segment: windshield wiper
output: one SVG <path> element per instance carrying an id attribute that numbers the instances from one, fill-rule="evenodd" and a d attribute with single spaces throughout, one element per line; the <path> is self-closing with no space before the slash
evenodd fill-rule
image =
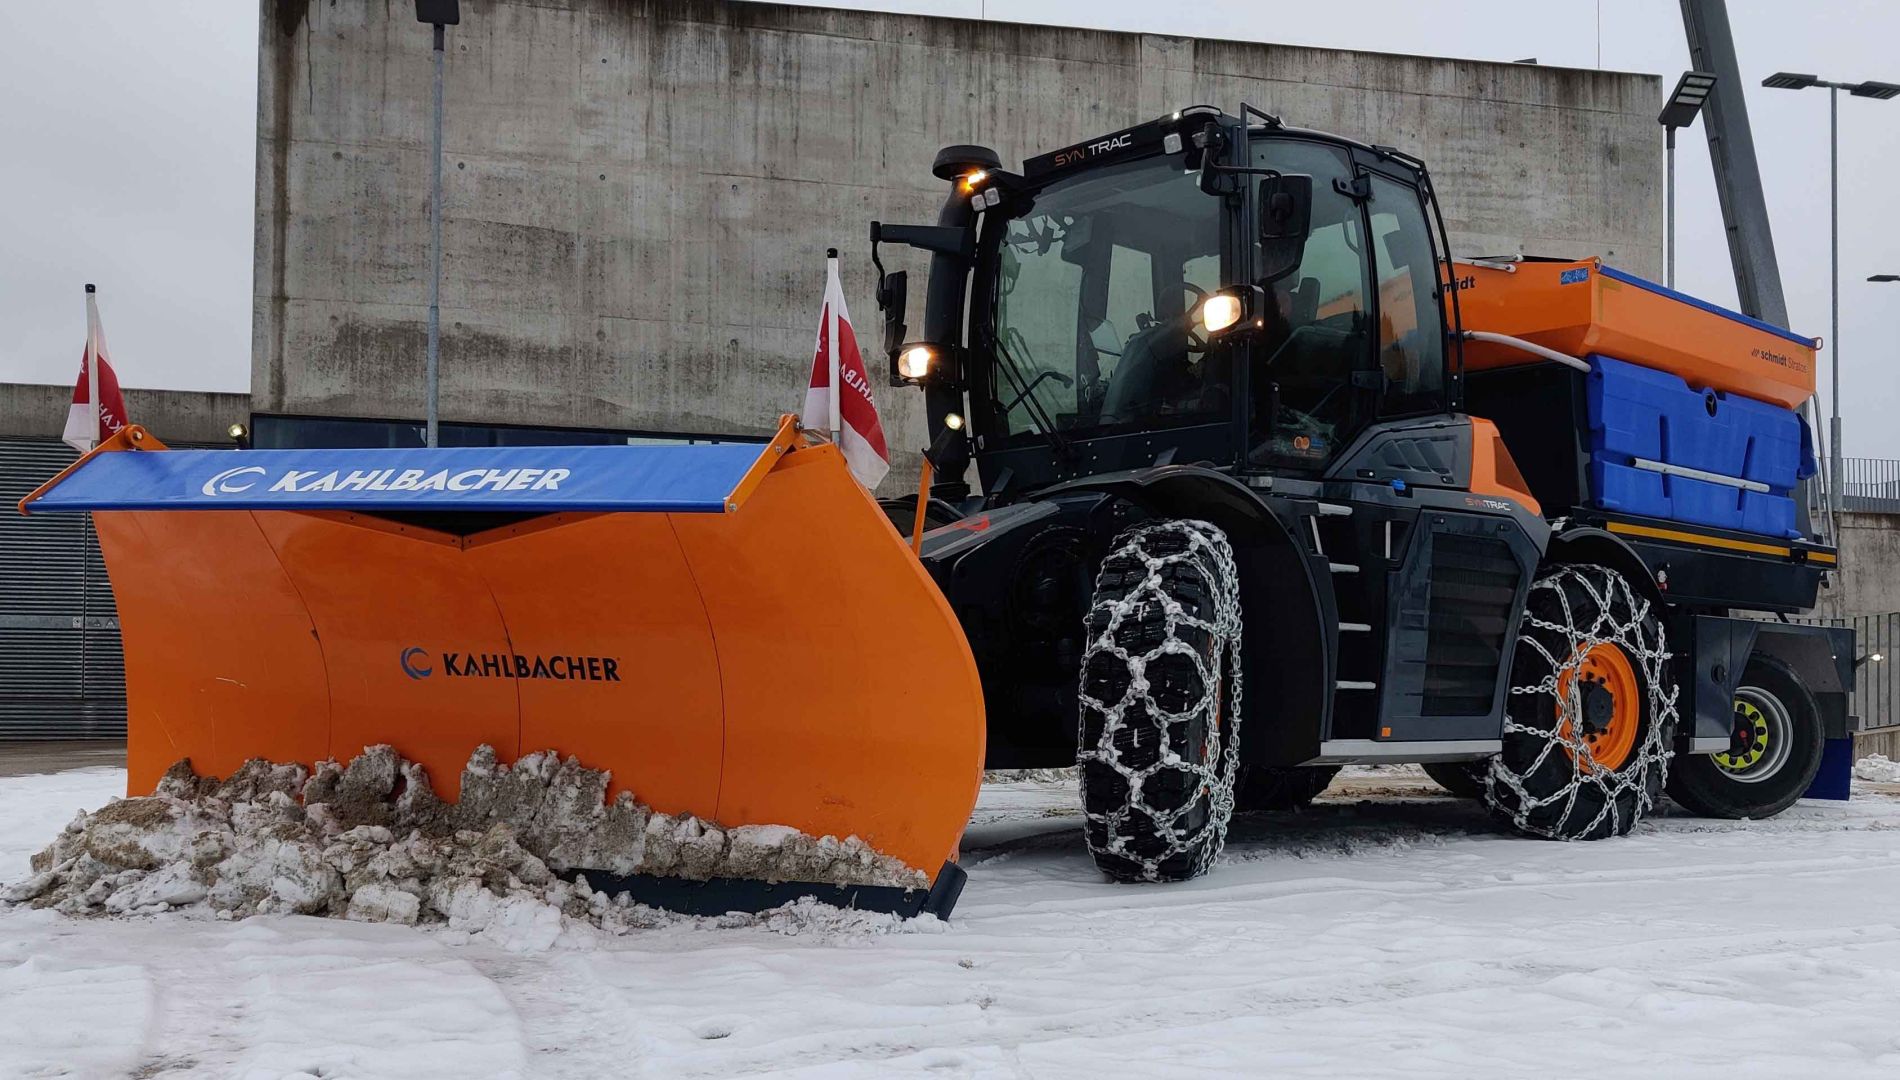
<path id="1" fill-rule="evenodd" d="M 1042 372 L 1033 380 L 1028 380 L 1024 375 L 1022 366 L 1012 354 L 1006 340 L 1008 335 L 1020 335 L 1011 327 L 1004 336 L 993 339 L 997 358 L 1002 361 L 1001 367 L 1018 396 L 1002 410 L 1005 418 L 1019 404 L 1023 404 L 1032 423 L 1058 456 L 1065 458 L 1069 456 L 1069 442 L 1057 429 L 1054 423 L 1032 392 L 1044 377 L 1055 376 L 1067 386 L 1073 386 L 1073 381 L 1052 370 Z"/>

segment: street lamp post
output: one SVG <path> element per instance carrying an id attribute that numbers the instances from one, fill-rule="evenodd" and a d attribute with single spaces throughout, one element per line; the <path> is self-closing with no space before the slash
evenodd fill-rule
<path id="1" fill-rule="evenodd" d="M 431 250 L 431 272 L 426 361 L 426 422 L 425 445 L 432 448 L 438 445 L 439 359 L 439 302 L 441 271 L 443 75 L 446 25 L 459 25 L 459 0 L 416 0 L 417 21 L 433 25 L 433 101 L 430 215 Z"/>
<path id="2" fill-rule="evenodd" d="M 1840 412 L 1839 272 L 1838 261 L 1839 235 L 1838 197 L 1838 91 L 1845 89 L 1852 96 L 1886 101 L 1900 95 L 1900 85 L 1874 81 L 1852 83 L 1824 80 L 1812 74 L 1777 72 L 1763 80 L 1763 87 L 1794 90 L 1823 86 L 1830 90 L 1830 223 L 1831 303 L 1830 348 L 1829 504 L 1833 512 L 1841 511 L 1842 427 Z"/>
<path id="3" fill-rule="evenodd" d="M 1709 72 L 1690 71 L 1683 74 L 1658 117 L 1658 121 L 1666 130 L 1666 215 L 1667 219 L 1666 262 L 1666 286 L 1674 288 L 1676 215 L 1675 206 L 1675 161 L 1676 131 L 1693 123 L 1716 84 L 1717 77 Z"/>

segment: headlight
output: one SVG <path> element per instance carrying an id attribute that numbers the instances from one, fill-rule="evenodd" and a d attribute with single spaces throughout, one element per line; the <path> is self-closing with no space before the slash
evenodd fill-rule
<path id="1" fill-rule="evenodd" d="M 1226 293 L 1217 293 L 1207 297 L 1202 303 L 1201 312 L 1201 321 L 1204 328 L 1208 333 L 1217 333 L 1225 330 L 1239 322 L 1244 315 L 1244 305 L 1239 297 Z"/>
<path id="2" fill-rule="evenodd" d="M 928 376 L 935 357 L 934 350 L 926 345 L 912 345 L 902 349 L 899 356 L 898 370 L 901 377 L 910 380 L 920 380 Z"/>

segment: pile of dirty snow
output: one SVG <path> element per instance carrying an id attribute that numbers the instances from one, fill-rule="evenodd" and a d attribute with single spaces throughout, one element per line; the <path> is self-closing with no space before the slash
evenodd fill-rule
<path id="1" fill-rule="evenodd" d="M 546 948 L 568 925 L 585 924 L 614 932 L 678 920 L 564 878 L 558 872 L 585 869 L 617 874 L 645 873 L 705 880 L 713 877 L 923 887 L 926 876 L 854 838 L 813 837 L 786 826 L 723 827 L 693 816 L 655 813 L 624 791 L 607 803 L 608 774 L 550 752 L 531 753 L 507 767 L 484 745 L 470 757 L 455 804 L 437 798 L 422 767 L 379 745 L 348 763 L 320 762 L 313 771 L 254 758 L 224 781 L 196 776 L 182 760 L 167 773 L 153 796 L 122 799 L 75 818 L 52 844 L 31 858 L 32 876 L 0 892 L 0 899 L 75 915 L 144 914 L 183 908 L 228 919 L 267 913 L 295 913 L 408 924 L 446 922 L 451 929 L 486 934 L 514 948 Z M 758 923 L 772 929 L 826 928 L 828 917 L 793 904 Z"/>
<path id="2" fill-rule="evenodd" d="M 999 769 L 985 771 L 983 778 L 984 784 L 1013 783 L 1062 784 L 1075 782 L 1079 777 L 1079 767 L 1071 765 L 1066 767 L 1053 768 Z"/>
<path id="3" fill-rule="evenodd" d="M 1893 761 L 1880 754 L 1873 754 L 1857 760 L 1853 772 L 1855 777 L 1865 781 L 1877 782 L 1900 783 L 1900 762 Z"/>

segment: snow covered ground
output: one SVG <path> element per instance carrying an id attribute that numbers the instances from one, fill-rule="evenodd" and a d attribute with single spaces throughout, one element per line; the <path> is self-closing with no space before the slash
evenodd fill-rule
<path id="1" fill-rule="evenodd" d="M 785 919 L 772 928 L 719 929 L 688 922 L 524 954 L 452 932 L 309 918 L 78 920 L 20 909 L 0 914 L 0 1077 L 472 1077 L 975 1076 L 1061 1078 L 1263 1075 L 1298 1077 L 1893 1077 L 1900 1065 L 1900 786 L 1864 783 L 1853 804 L 1804 803 L 1770 823 L 1717 823 L 1666 815 L 1626 839 L 1570 846 L 1502 836 L 1475 806 L 1441 796 L 1411 770 L 1376 771 L 1344 777 L 1311 813 L 1242 820 L 1215 874 L 1167 888 L 1110 886 L 1094 875 L 1082 844 L 1072 781 L 1022 780 L 988 787 L 967 844 L 970 884 L 951 926 Z M 0 880 L 14 880 L 75 809 L 95 807 L 120 790 L 122 772 L 92 769 L 0 780 Z"/>

